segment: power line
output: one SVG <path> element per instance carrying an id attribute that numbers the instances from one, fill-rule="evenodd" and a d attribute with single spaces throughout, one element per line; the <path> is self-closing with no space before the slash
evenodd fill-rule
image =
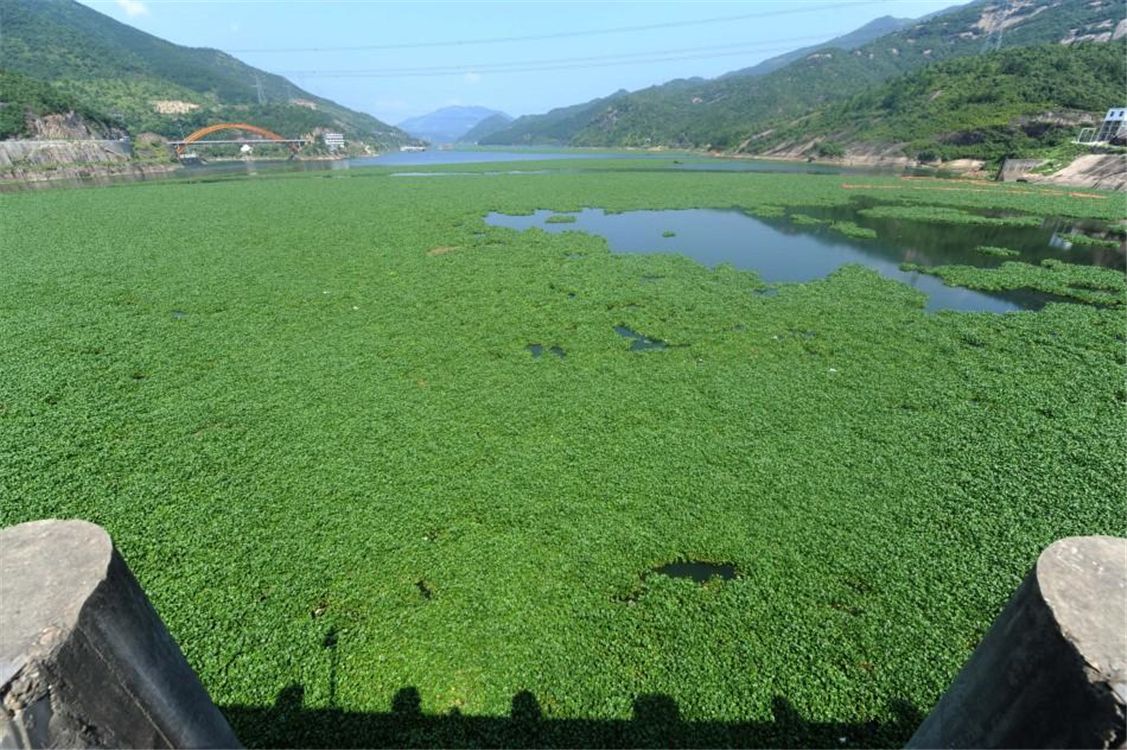
<path id="1" fill-rule="evenodd" d="M 355 77 L 437 76 L 470 72 L 481 73 L 524 72 L 528 70 L 556 70 L 577 67 L 597 67 L 670 60 L 693 59 L 706 59 L 710 57 L 723 57 L 755 51 L 789 50 L 791 44 L 822 39 L 822 35 L 772 40 L 768 42 L 749 42 L 634 53 L 493 63 L 467 64 L 404 68 L 281 71 L 279 75 L 301 77 L 344 78 Z"/>
<path id="2" fill-rule="evenodd" d="M 996 20 L 986 38 L 982 51 L 984 53 L 991 51 L 996 51 L 1001 48 L 1004 32 L 1006 27 L 1005 20 L 1010 14 L 1012 4 L 1011 0 L 1004 0 L 1000 11 L 1001 17 Z"/>
<path id="3" fill-rule="evenodd" d="M 488 70 L 482 71 L 464 68 L 442 72 L 410 72 L 376 71 L 313 75 L 303 75 L 299 73 L 286 74 L 295 77 L 358 78 L 435 77 L 476 73 L 500 74 L 557 71 L 624 66 L 629 65 L 673 61 L 686 61 L 725 58 L 747 55 L 746 51 L 727 53 L 658 57 L 589 64 L 574 64 L 538 67 L 531 67 L 492 71 Z M 790 47 L 778 47 L 759 51 L 787 51 Z"/>
<path id="4" fill-rule="evenodd" d="M 353 46 L 289 48 L 253 48 L 227 50 L 231 53 L 244 54 L 331 52 L 344 52 L 413 49 L 478 45 L 571 38 L 703 25 L 815 12 L 840 10 L 844 6 L 853 7 L 880 4 L 880 0 L 858 0 L 854 2 L 803 7 L 703 19 L 579 31 L 464 40 L 419 42 Z"/>

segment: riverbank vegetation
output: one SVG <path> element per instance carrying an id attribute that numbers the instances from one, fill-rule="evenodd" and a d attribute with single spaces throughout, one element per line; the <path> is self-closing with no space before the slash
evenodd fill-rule
<path id="1" fill-rule="evenodd" d="M 811 283 L 765 285 L 755 273 L 703 266 L 677 255 L 611 254 L 604 240 L 578 232 L 515 231 L 486 225 L 486 213 L 721 207 L 777 206 L 808 215 L 865 201 L 1051 216 L 1120 219 L 1122 200 L 1100 193 L 892 178 L 672 172 L 658 161 L 593 161 L 557 174 L 485 174 L 496 165 L 450 165 L 438 179 L 391 178 L 385 169 L 0 195 L 6 240 L 0 247 L 0 524 L 47 517 L 83 518 L 106 526 L 206 686 L 248 746 L 498 744 L 656 744 L 676 735 L 687 744 L 901 746 L 955 675 L 1045 545 L 1065 535 L 1126 533 L 1120 502 L 1127 482 L 1122 309 L 1067 303 L 1015 314 L 926 313 L 921 292 L 853 265 Z M 653 572 L 670 561 L 715 562 L 732 575 L 702 583 Z M 1068 269 L 1068 280 L 1120 300 L 1123 286 L 1104 268 L 1094 280 Z M 666 345 L 637 348 L 617 328 Z"/>

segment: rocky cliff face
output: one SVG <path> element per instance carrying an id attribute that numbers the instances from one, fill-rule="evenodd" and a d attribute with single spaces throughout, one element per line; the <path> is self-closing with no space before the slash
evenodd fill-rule
<path id="1" fill-rule="evenodd" d="M 1058 184 L 1102 189 L 1107 190 L 1127 191 L 1127 154 L 1091 154 L 1082 156 L 1060 171 L 1037 180 Z"/>
<path id="2" fill-rule="evenodd" d="M 121 166 L 132 158 L 132 144 L 123 138 L 126 134 L 123 130 L 103 127 L 91 122 L 72 112 L 29 118 L 28 123 L 32 139 L 0 141 L 0 171 L 13 175 L 62 167 L 83 166 Z"/>
<path id="3" fill-rule="evenodd" d="M 115 128 L 107 128 L 91 122 L 72 112 L 29 118 L 28 124 L 32 140 L 62 140 L 117 139 L 127 135 L 125 131 Z"/>
<path id="4" fill-rule="evenodd" d="M 91 164 L 98 165 L 127 163 L 131 156 L 131 146 L 128 142 L 95 140 L 69 142 L 57 141 L 0 141 L 0 170 L 41 169 L 59 165 Z"/>

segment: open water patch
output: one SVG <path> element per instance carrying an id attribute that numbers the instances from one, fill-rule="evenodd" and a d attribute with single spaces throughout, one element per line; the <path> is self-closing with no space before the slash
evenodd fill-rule
<path id="1" fill-rule="evenodd" d="M 558 358 L 562 359 L 566 357 L 566 353 L 564 349 L 556 345 L 548 347 L 538 344 L 529 344 L 526 348 L 531 354 L 533 358 L 540 358 L 545 352 Z"/>
<path id="2" fill-rule="evenodd" d="M 631 339 L 632 343 L 629 349 L 631 351 L 639 351 L 662 350 L 668 348 L 667 342 L 650 338 L 624 325 L 616 325 L 614 328 L 615 332 L 621 336 Z"/>
<path id="3" fill-rule="evenodd" d="M 604 237 L 613 253 L 673 253 L 688 256 L 709 267 L 725 264 L 755 272 L 768 284 L 805 282 L 823 278 L 847 263 L 859 264 L 915 288 L 927 296 L 926 309 L 1000 313 L 1022 310 L 1038 310 L 1051 300 L 1034 290 L 981 291 L 945 285 L 939 277 L 899 267 L 906 262 L 928 267 L 951 264 L 995 267 L 1004 259 L 978 254 L 976 247 L 986 245 L 1014 248 L 1021 256 L 1013 259 L 1036 264 L 1049 257 L 1073 263 L 1105 264 L 1123 261 L 1109 248 L 1086 249 L 1079 253 L 1052 241 L 1065 230 L 1059 221 L 1047 220 L 1040 226 L 981 226 L 939 225 L 916 221 L 869 218 L 858 212 L 871 203 L 861 202 L 849 206 L 794 208 L 789 216 L 759 217 L 737 210 L 705 209 L 649 210 L 609 213 L 596 207 L 569 214 L 542 209 L 528 215 L 487 214 L 486 223 L 523 231 L 535 227 L 549 232 L 582 231 Z M 854 222 L 860 227 L 877 231 L 876 239 L 850 237 L 832 229 L 844 222 Z M 576 221 L 564 224 L 548 221 L 558 215 L 574 216 Z"/>
<path id="4" fill-rule="evenodd" d="M 689 579 L 699 584 L 703 584 L 713 579 L 730 580 L 734 579 L 739 575 L 734 563 L 719 563 L 695 560 L 673 562 L 653 569 L 648 574 L 664 575 L 668 577 Z"/>

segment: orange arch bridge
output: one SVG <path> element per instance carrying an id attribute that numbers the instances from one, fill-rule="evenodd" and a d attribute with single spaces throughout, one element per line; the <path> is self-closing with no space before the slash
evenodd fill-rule
<path id="1" fill-rule="evenodd" d="M 170 145 L 174 145 L 177 155 L 182 155 L 187 145 L 198 141 L 213 133 L 225 130 L 237 130 L 257 134 L 264 140 L 286 144 L 295 155 L 305 141 L 301 139 L 288 139 L 267 129 L 246 123 L 221 123 L 200 128 L 189 135 L 182 141 L 169 141 Z M 239 140 L 222 140 L 218 141 L 209 141 L 209 143 L 245 143 L 249 141 Z"/>

